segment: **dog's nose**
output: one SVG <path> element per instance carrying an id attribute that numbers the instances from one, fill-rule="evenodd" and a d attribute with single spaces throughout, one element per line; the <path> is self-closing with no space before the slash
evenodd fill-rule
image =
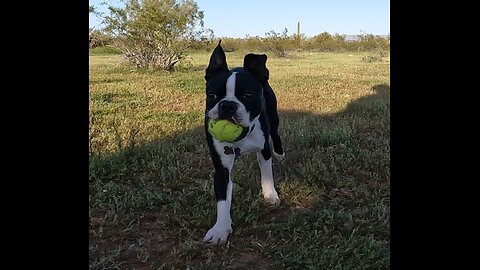
<path id="1" fill-rule="evenodd" d="M 233 101 L 224 101 L 226 100 L 219 102 L 219 110 L 220 114 L 224 114 L 225 116 L 229 116 L 233 115 L 236 111 L 238 107 L 237 103 Z"/>

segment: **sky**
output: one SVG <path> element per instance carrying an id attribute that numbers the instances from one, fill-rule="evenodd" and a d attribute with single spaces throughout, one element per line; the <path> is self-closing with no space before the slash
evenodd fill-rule
<path id="1" fill-rule="evenodd" d="M 204 18 L 205 28 L 213 29 L 215 37 L 236 37 L 243 38 L 247 36 L 263 36 L 272 30 L 280 34 L 287 27 L 289 35 L 296 32 L 297 22 L 300 22 L 300 32 L 309 37 L 325 32 L 352 35 L 357 35 L 363 33 L 381 35 L 386 35 L 390 33 L 390 9 L 389 0 L 196 0 L 200 10 L 204 11 Z M 89 27 L 101 28 L 100 21 L 95 15 L 89 14 Z M 89 0 L 89 4 L 96 6 L 99 11 L 106 12 L 106 8 L 100 4 L 103 0 Z M 119 1 L 108 1 L 114 3 Z"/>

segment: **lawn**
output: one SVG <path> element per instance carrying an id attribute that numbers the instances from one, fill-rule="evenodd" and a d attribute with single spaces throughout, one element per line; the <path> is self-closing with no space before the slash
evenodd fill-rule
<path id="1" fill-rule="evenodd" d="M 254 154 L 242 156 L 235 162 L 232 178 L 235 183 L 232 204 L 233 233 L 225 245 L 218 247 L 201 243 L 203 236 L 215 222 L 216 204 L 213 189 L 213 167 L 208 152 L 203 127 L 205 91 L 204 72 L 211 52 L 197 52 L 190 54 L 174 72 L 139 70 L 125 63 L 120 55 L 103 53 L 91 53 L 89 57 L 89 221 L 89 245 L 90 269 L 390 269 L 390 82 L 390 64 L 388 56 L 372 61 L 364 61 L 373 53 L 361 52 L 328 53 L 324 52 L 294 52 L 287 59 L 269 56 L 270 84 L 276 93 L 280 118 L 279 132 L 286 152 L 285 161 L 274 161 L 273 170 L 282 205 L 271 207 L 262 202 L 259 168 Z M 245 52 L 228 52 L 227 57 L 228 67 L 241 66 Z"/>

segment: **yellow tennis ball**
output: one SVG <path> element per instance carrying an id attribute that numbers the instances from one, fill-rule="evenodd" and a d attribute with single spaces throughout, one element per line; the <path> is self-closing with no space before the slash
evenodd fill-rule
<path id="1" fill-rule="evenodd" d="M 244 127 L 235 124 L 228 120 L 222 119 L 209 119 L 208 124 L 208 130 L 211 135 L 219 141 L 224 142 L 233 142 L 242 135 L 243 130 L 244 132 Z"/>

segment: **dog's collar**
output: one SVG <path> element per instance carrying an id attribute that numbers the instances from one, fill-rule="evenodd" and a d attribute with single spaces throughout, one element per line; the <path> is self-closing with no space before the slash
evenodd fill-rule
<path id="1" fill-rule="evenodd" d="M 234 142 L 240 141 L 241 140 L 251 133 L 254 129 L 255 128 L 255 124 L 254 124 L 249 128 L 245 128 L 245 126 L 241 134 L 240 135 Z"/>

